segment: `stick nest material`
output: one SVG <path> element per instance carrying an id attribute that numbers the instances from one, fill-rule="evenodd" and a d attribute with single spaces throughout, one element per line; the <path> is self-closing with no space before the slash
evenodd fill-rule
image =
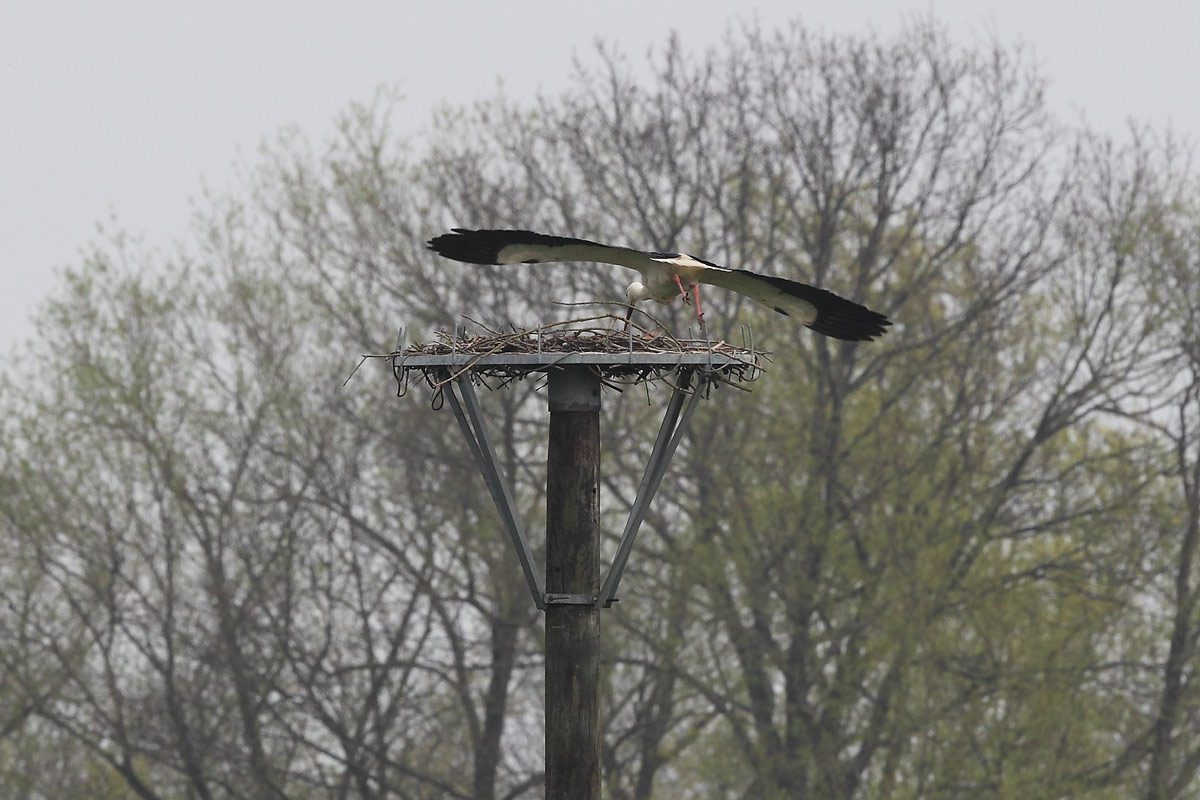
<path id="1" fill-rule="evenodd" d="M 537 355 L 581 353 L 611 355 L 613 360 L 587 366 L 595 371 L 605 385 L 618 391 L 631 384 L 659 380 L 670 383 L 679 367 L 668 359 L 662 364 L 622 363 L 622 356 L 635 353 L 668 355 L 709 354 L 722 357 L 709 364 L 690 366 L 704 374 L 707 385 L 728 384 L 742 389 L 738 384 L 757 379 L 770 353 L 754 349 L 747 329 L 742 330 L 748 346 L 737 346 L 724 341 L 679 339 L 661 329 L 650 330 L 633 323 L 628 331 L 622 330 L 623 319 L 607 314 L 580 320 L 568 320 L 526 329 L 513 328 L 507 332 L 495 331 L 475 322 L 484 332 L 479 334 L 437 332 L 433 341 L 412 344 L 389 353 L 371 357 L 390 358 L 399 396 L 406 394 L 411 372 L 420 373 L 437 397 L 445 385 L 467 373 L 473 382 L 493 389 L 557 367 L 553 360 L 537 359 Z M 468 361 L 451 366 L 406 364 L 406 359 L 415 356 L 469 356 Z M 484 364 L 485 357 L 503 354 L 527 354 L 531 357 L 528 363 Z M 608 323 L 603 328 L 594 324 L 602 320 Z"/>

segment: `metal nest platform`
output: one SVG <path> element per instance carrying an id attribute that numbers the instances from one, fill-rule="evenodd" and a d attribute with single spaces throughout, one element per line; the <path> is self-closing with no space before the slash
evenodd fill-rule
<path id="1" fill-rule="evenodd" d="M 738 385 L 759 378 L 769 354 L 755 349 L 748 325 L 741 328 L 742 347 L 723 341 L 679 339 L 661 329 L 652 330 L 633 324 L 626 331 L 616 327 L 585 327 L 580 324 L 606 319 L 610 326 L 625 321 L 610 314 L 602 316 L 504 332 L 484 329 L 483 334 L 469 335 L 464 331 L 438 332 L 433 341 L 405 346 L 403 329 L 391 358 L 399 395 L 406 394 L 411 373 L 419 372 L 436 394 L 447 384 L 465 375 L 493 390 L 511 381 L 573 365 L 586 365 L 607 387 L 620 391 L 626 385 L 648 381 L 664 380 L 671 384 L 681 370 L 697 370 L 704 374 L 707 383 Z"/>
<path id="2" fill-rule="evenodd" d="M 609 607 L 617 601 L 618 586 L 644 517 L 700 399 L 712 388 L 723 384 L 748 391 L 739 384 L 759 378 L 768 354 L 754 349 L 750 327 L 742 328 L 744 347 L 721 341 L 679 339 L 661 330 L 648 330 L 634 324 L 624 331 L 620 317 L 607 315 L 508 332 L 488 331 L 480 335 L 439 332 L 434 341 L 405 347 L 405 333 L 402 328 L 394 353 L 374 357 L 391 358 L 400 397 L 406 394 L 411 372 L 420 372 L 432 390 L 435 411 L 448 403 L 487 486 L 518 557 L 534 603 L 539 610 L 558 605 Z M 594 394 L 580 406 L 599 414 L 600 384 L 621 391 L 625 386 L 659 380 L 673 389 L 612 563 L 598 592 L 585 594 L 547 592 L 535 564 L 512 494 L 488 432 L 475 385 L 494 389 L 531 375 L 549 375 L 549 405 L 554 412 L 556 380 L 562 406 L 563 384 L 592 385 Z M 607 319 L 609 327 L 586 327 L 583 324 Z"/>

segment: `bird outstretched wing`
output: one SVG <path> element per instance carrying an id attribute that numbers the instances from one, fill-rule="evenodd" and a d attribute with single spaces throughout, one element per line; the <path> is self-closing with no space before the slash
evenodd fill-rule
<path id="1" fill-rule="evenodd" d="M 737 269 L 709 269 L 696 276 L 695 280 L 740 293 L 785 315 L 796 313 L 807 326 L 820 333 L 839 339 L 854 341 L 872 340 L 882 335 L 892 323 L 886 316 L 827 290 L 784 278 Z"/>

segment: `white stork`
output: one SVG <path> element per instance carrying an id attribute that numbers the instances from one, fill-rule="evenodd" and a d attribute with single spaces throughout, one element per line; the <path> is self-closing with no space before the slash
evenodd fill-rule
<path id="1" fill-rule="evenodd" d="M 697 320 L 703 325 L 698 286 L 702 283 L 729 289 L 744 295 L 786 316 L 795 313 L 803 323 L 817 332 L 839 339 L 854 341 L 872 340 L 883 334 L 891 323 L 886 316 L 826 290 L 783 278 L 739 269 L 730 269 L 683 253 L 647 252 L 580 239 L 548 235 L 524 230 L 476 230 L 453 228 L 452 232 L 435 237 L 428 242 L 428 248 L 445 257 L 467 263 L 492 265 L 573 261 L 608 263 L 634 269 L 641 273 L 641 280 L 629 283 L 626 296 L 631 307 L 626 316 L 627 322 L 636 302 L 650 299 L 666 304 L 681 296 L 688 302 L 688 288 L 692 293 Z"/>

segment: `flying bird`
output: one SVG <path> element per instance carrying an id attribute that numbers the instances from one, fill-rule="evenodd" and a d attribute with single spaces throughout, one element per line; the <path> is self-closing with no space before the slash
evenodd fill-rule
<path id="1" fill-rule="evenodd" d="M 788 279 L 739 269 L 730 269 L 684 253 L 642 251 L 575 238 L 548 235 L 524 230 L 475 230 L 455 228 L 451 232 L 430 239 L 428 248 L 447 258 L 467 263 L 492 265 L 558 262 L 601 262 L 634 269 L 641 273 L 641 279 L 630 283 L 626 292 L 630 308 L 626 315 L 626 325 L 636 303 L 647 299 L 667 304 L 679 297 L 692 302 L 699 323 L 704 324 L 700 301 L 700 283 L 736 291 L 786 316 L 796 315 L 804 325 L 833 338 L 854 341 L 874 340 L 885 332 L 891 321 L 884 315 L 831 292 Z"/>

